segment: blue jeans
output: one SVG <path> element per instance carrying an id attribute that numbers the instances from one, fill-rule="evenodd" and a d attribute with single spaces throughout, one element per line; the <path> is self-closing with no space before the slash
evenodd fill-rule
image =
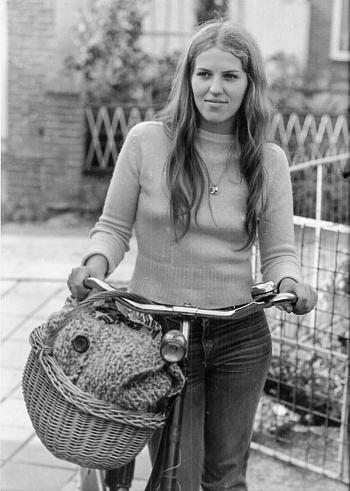
<path id="1" fill-rule="evenodd" d="M 178 471 L 178 479 L 182 491 L 198 491 L 201 485 L 204 491 L 247 491 L 246 471 L 255 415 L 267 375 L 271 358 L 271 338 L 264 312 L 259 312 L 245 318 L 236 320 L 208 319 L 199 318 L 192 321 L 190 333 L 188 360 L 188 381 L 182 430 L 181 449 L 181 465 Z M 150 445 L 150 453 L 154 458 L 159 435 L 155 435 Z M 166 330 L 174 327 L 174 320 L 167 320 Z"/>

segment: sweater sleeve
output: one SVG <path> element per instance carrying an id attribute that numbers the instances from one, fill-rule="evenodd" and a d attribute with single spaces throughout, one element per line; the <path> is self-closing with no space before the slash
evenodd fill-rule
<path id="1" fill-rule="evenodd" d="M 130 249 L 129 244 L 134 225 L 140 188 L 140 181 L 139 177 L 140 171 L 141 161 L 138 142 L 139 125 L 136 125 L 128 134 L 119 155 L 109 187 L 101 217 L 90 233 L 90 242 L 87 253 L 83 259 L 82 264 L 84 265 L 91 256 L 98 254 L 106 258 L 108 265 L 107 275 L 112 273 L 122 260 L 126 252 Z"/>
<path id="2" fill-rule="evenodd" d="M 267 144 L 264 150 L 264 161 L 266 184 L 264 189 L 266 194 L 263 197 L 265 204 L 260 221 L 258 234 L 261 262 L 261 272 L 265 281 L 272 280 L 277 286 L 283 278 L 288 277 L 292 278 L 298 282 L 302 281 L 301 268 L 296 253 L 294 239 L 293 208 L 292 190 L 288 160 L 283 150 L 275 144 Z"/>

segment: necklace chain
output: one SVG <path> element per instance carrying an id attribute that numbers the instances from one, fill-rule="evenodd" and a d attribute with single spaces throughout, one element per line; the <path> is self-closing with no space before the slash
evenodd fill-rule
<path id="1" fill-rule="evenodd" d="M 219 185 L 223 177 L 226 172 L 227 169 L 226 166 L 223 172 L 220 177 L 219 182 L 218 180 L 217 184 L 214 184 L 211 179 L 209 174 L 208 172 L 209 180 L 209 193 L 212 195 L 218 195 L 219 193 Z M 232 181 L 234 185 L 235 184 L 241 184 L 242 180 L 242 176 L 241 174 L 239 181 Z"/>
<path id="2" fill-rule="evenodd" d="M 212 182 L 207 165 L 205 164 L 207 168 L 207 173 L 209 181 L 209 194 L 214 196 L 219 194 L 219 186 L 226 172 L 229 168 L 229 161 L 231 153 L 233 147 L 233 143 L 232 141 L 230 148 L 229 152 L 228 152 L 226 160 L 226 164 L 222 173 L 219 179 L 216 184 Z M 241 184 L 242 180 L 242 175 L 240 172 L 240 177 L 238 181 L 232 181 L 234 185 L 235 184 Z"/>
<path id="3" fill-rule="evenodd" d="M 209 191 L 211 195 L 215 195 L 219 194 L 219 185 L 226 171 L 226 165 L 221 175 L 219 180 L 216 185 L 212 182 L 209 173 Z"/>

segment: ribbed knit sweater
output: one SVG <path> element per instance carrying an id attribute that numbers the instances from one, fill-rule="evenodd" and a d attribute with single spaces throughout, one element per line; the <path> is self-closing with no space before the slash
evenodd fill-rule
<path id="1" fill-rule="evenodd" d="M 210 195 L 208 182 L 198 213 L 196 221 L 192 218 L 189 230 L 183 239 L 176 243 L 170 219 L 169 204 L 169 190 L 167 186 L 165 168 L 171 142 L 160 122 L 145 122 L 137 125 L 130 131 L 120 153 L 107 195 L 102 215 L 90 234 L 90 245 L 83 262 L 93 255 L 102 254 L 108 262 L 108 274 L 112 273 L 129 249 L 129 242 L 134 228 L 138 249 L 135 267 L 129 288 L 133 292 L 160 303 L 181 305 L 185 303 L 204 308 L 219 308 L 242 304 L 251 300 L 252 275 L 251 248 L 240 250 L 247 238 L 244 227 L 247 198 L 247 186 L 244 180 L 240 183 L 238 162 L 231 163 L 229 171 L 225 170 L 233 136 L 212 134 L 199 129 L 196 145 L 200 155 L 207 167 L 211 183 L 219 184 L 219 194 Z M 264 146 L 265 189 L 264 194 L 266 205 L 265 219 L 259 220 L 258 239 L 261 257 L 261 269 L 264 280 L 272 280 L 277 284 L 286 276 L 301 282 L 300 266 L 295 254 L 291 183 L 287 159 L 281 148 L 270 143 Z"/>

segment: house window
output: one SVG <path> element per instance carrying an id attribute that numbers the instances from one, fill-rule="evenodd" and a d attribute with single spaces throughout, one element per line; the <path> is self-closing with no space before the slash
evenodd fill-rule
<path id="1" fill-rule="evenodd" d="M 334 4 L 332 20 L 331 43 L 330 55 L 333 60 L 344 61 L 350 61 L 349 29 L 349 0 L 334 0 Z"/>
<path id="2" fill-rule="evenodd" d="M 195 0 L 150 0 L 149 15 L 144 18 L 143 25 L 143 46 L 146 51 L 152 54 L 162 55 L 183 49 L 196 22 L 195 15 Z"/>
<path id="3" fill-rule="evenodd" d="M 8 46 L 7 7 L 7 2 L 1 2 L 1 44 L 2 46 L 1 69 L 1 138 L 2 150 L 5 151 L 8 137 Z"/>

